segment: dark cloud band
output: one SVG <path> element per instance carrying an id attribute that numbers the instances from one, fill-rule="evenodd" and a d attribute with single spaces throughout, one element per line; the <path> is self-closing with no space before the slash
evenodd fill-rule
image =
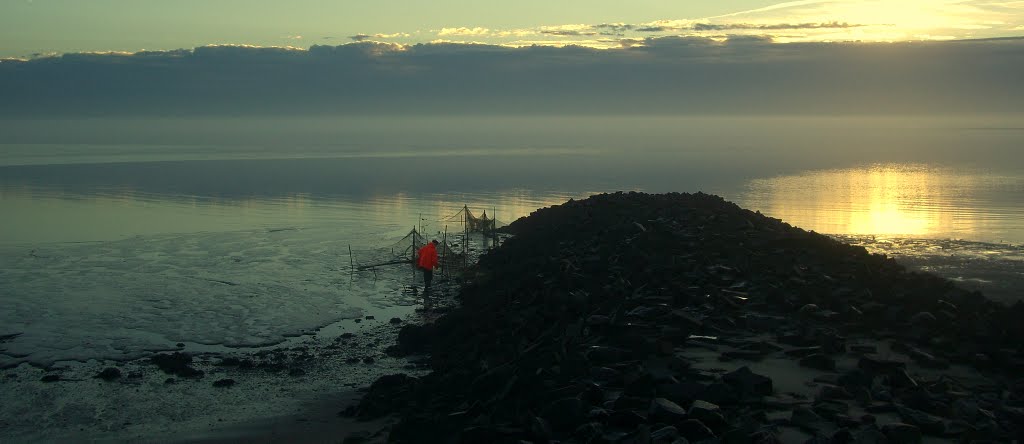
<path id="1" fill-rule="evenodd" d="M 1017 111 L 1024 98 L 1017 73 L 1024 72 L 1024 39 L 882 44 L 838 43 L 776 44 L 765 38 L 735 37 L 722 41 L 693 37 L 620 39 L 622 49 L 599 50 L 576 46 L 511 48 L 499 46 L 437 43 L 407 46 L 367 41 L 337 46 L 314 46 L 308 49 L 211 46 L 185 50 L 113 54 L 71 54 L 27 60 L 0 60 L 0 116 L 16 117 L 115 115 L 174 115 L 467 113 L 471 114 L 534 113 L 840 113 L 989 112 Z"/>

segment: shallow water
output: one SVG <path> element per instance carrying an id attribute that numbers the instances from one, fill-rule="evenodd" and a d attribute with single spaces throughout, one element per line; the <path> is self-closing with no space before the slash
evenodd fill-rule
<path id="1" fill-rule="evenodd" d="M 234 143 L 204 144 L 191 132 L 164 131 L 167 145 L 142 144 L 147 135 L 135 126 L 125 128 L 126 139 L 113 144 L 97 122 L 81 122 L 76 142 L 29 138 L 34 122 L 0 140 L 0 303 L 0 336 L 18 335 L 0 343 L 0 367 L 20 364 L 101 366 L 107 360 L 125 361 L 165 350 L 223 353 L 260 350 L 274 344 L 340 334 L 349 320 L 370 314 L 378 319 L 409 316 L 422 301 L 407 290 L 417 279 L 407 266 L 386 266 L 353 274 L 349 266 L 378 263 L 407 248 L 402 238 L 414 227 L 439 238 L 462 229 L 458 212 L 464 206 L 507 223 L 540 208 L 598 192 L 621 190 L 711 192 L 767 215 L 899 258 L 911 267 L 940 274 L 1006 302 L 1019 299 L 1024 281 L 1024 169 L 1015 150 L 1024 139 L 1022 131 L 980 131 L 976 122 L 961 122 L 961 131 L 947 130 L 948 121 L 854 122 L 831 119 L 757 120 L 521 119 L 511 122 L 477 121 L 462 132 L 439 128 L 436 121 L 412 122 L 398 132 L 385 125 L 351 123 L 326 133 L 346 132 L 347 144 L 308 144 L 281 148 L 285 131 L 254 126 L 244 133 L 210 124 L 202 128 L 213 141 L 239 134 Z M 29 431 L 34 421 L 54 415 L 71 394 L 33 385 L 38 405 L 17 424 Z M 239 421 L 281 411 L 252 392 L 244 392 L 238 401 L 253 408 L 223 413 Z M 156 377 L 135 412 L 112 419 L 145 422 L 145 403 L 158 404 L 168 395 Z M 103 399 L 114 392 L 91 386 L 86 392 Z M 841 144 L 825 155 L 820 147 L 823 140 Z M 301 382 L 275 382 L 300 391 Z M 12 371 L 27 375 L 34 371 L 23 365 Z"/>

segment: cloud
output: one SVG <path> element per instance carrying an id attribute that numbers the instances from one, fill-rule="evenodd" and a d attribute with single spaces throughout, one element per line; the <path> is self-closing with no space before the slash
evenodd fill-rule
<path id="1" fill-rule="evenodd" d="M 361 42 L 373 39 L 389 39 L 406 37 L 410 37 L 410 34 L 406 33 L 394 33 L 390 34 L 379 33 L 375 34 L 358 34 L 348 37 L 352 40 L 356 42 Z"/>
<path id="2" fill-rule="evenodd" d="M 439 36 L 484 36 L 490 34 L 490 29 L 480 27 L 468 28 L 464 27 L 448 28 L 447 27 L 441 29 L 438 33 Z"/>
<path id="3" fill-rule="evenodd" d="M 785 30 L 808 29 L 842 29 L 862 27 L 867 26 L 862 24 L 852 24 L 836 22 L 829 22 L 827 23 L 810 23 L 790 24 L 786 23 L 768 24 L 735 23 L 725 24 L 699 23 L 692 25 L 691 29 L 698 31 L 714 31 L 737 30 Z"/>
<path id="4" fill-rule="evenodd" d="M 552 36 L 560 39 L 550 41 L 552 45 L 591 44 L 602 47 L 596 36 L 631 38 L 650 36 L 701 36 L 723 38 L 723 33 L 764 36 L 779 42 L 864 41 L 880 42 L 1004 37 L 1018 35 L 1023 28 L 1019 25 L 1024 17 L 1024 1 L 960 0 L 800 0 L 779 3 L 762 8 L 739 11 L 719 16 L 653 20 L 640 23 L 610 22 L 590 24 L 567 24 L 514 29 L 491 29 L 479 27 L 444 28 L 435 37 L 471 36 L 490 44 L 511 45 L 518 41 L 533 42 L 545 39 L 523 39 L 532 36 Z"/>
<path id="5" fill-rule="evenodd" d="M 693 36 L 583 39 L 588 45 L 576 45 L 574 40 L 538 41 L 541 46 L 503 45 L 446 43 L 404 45 L 366 40 L 337 46 L 317 45 L 307 48 L 218 45 L 179 50 L 130 53 L 82 53 L 0 62 L 0 115 L 10 119 L 65 116 L 212 115 L 579 113 L 853 114 L 1017 112 L 1024 98 L 1017 74 L 1024 71 L 1024 39 L 979 40 L 882 44 L 856 43 L 774 43 L 770 35 L 729 35 L 727 30 L 713 38 Z"/>

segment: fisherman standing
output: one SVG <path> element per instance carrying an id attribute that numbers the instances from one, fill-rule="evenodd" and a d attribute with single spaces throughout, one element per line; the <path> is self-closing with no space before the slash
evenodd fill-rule
<path id="1" fill-rule="evenodd" d="M 423 271 L 424 287 L 424 291 L 425 293 L 430 291 L 433 274 L 433 269 L 438 267 L 438 258 L 436 248 L 438 241 L 433 239 L 418 251 L 418 257 L 417 266 Z"/>

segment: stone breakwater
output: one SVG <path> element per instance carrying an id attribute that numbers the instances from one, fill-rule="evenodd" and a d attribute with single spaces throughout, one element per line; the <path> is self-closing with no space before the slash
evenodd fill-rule
<path id="1" fill-rule="evenodd" d="M 398 415 L 388 437 L 391 442 L 440 443 L 512 442 L 647 443 L 723 442 L 912 443 L 927 439 L 1004 442 L 1021 439 L 1024 409 L 1023 305 L 1005 307 L 935 276 L 909 271 L 893 260 L 746 210 L 712 195 L 617 193 L 596 196 L 537 211 L 507 227 L 512 236 L 499 248 L 483 256 L 460 291 L 462 306 L 431 324 L 404 326 L 391 353 L 400 355 L 429 354 L 432 373 L 419 378 L 395 374 L 378 379 L 350 414 L 367 419 Z"/>

